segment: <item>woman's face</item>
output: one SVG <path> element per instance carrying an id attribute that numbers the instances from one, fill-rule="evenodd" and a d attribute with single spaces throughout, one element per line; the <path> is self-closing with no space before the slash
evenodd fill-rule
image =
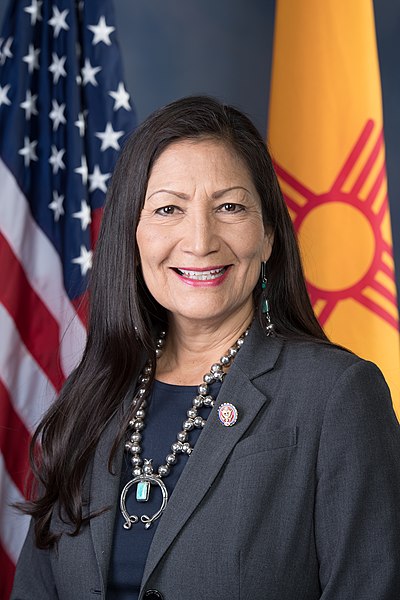
<path id="1" fill-rule="evenodd" d="M 272 234 L 264 230 L 260 199 L 245 164 L 228 146 L 217 140 L 208 139 L 199 141 L 186 140 L 173 143 L 159 156 L 152 169 L 136 235 L 144 280 L 151 294 L 168 311 L 170 319 L 185 320 L 214 324 L 227 319 L 245 319 L 253 310 L 252 292 L 259 279 L 261 261 L 269 258 L 272 247 Z"/>

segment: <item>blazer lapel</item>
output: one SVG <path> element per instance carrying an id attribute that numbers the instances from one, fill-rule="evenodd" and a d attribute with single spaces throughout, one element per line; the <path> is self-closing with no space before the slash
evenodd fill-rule
<path id="1" fill-rule="evenodd" d="M 90 520 L 90 529 L 94 548 L 104 587 L 106 590 L 108 566 L 111 554 L 115 514 L 118 501 L 120 478 L 120 468 L 123 452 L 123 445 L 118 449 L 115 459 L 115 475 L 110 473 L 108 467 L 109 454 L 117 431 L 119 419 L 116 414 L 111 420 L 100 439 L 94 458 L 90 489 L 90 502 L 91 512 L 107 508 L 102 514 Z"/>
<path id="2" fill-rule="evenodd" d="M 166 510 L 159 523 L 150 548 L 142 581 L 143 587 L 165 552 L 207 492 L 234 447 L 251 424 L 261 409 L 268 401 L 266 397 L 256 389 L 251 380 L 273 368 L 281 349 L 283 342 L 277 338 L 267 338 L 255 322 L 246 341 L 224 381 L 216 403 L 211 412 L 201 435 L 169 500 Z M 238 422 L 232 427 L 224 427 L 219 421 L 217 413 L 219 406 L 226 401 L 232 403 L 238 409 Z"/>

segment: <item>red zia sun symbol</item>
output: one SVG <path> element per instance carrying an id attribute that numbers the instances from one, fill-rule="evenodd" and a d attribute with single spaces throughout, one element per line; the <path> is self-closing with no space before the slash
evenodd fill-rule
<path id="1" fill-rule="evenodd" d="M 314 256 L 313 263 L 305 263 L 306 276 L 311 300 L 321 325 L 325 324 L 330 315 L 341 301 L 352 299 L 371 310 L 397 329 L 398 325 L 396 293 L 394 283 L 394 266 L 390 241 L 390 231 L 384 155 L 383 132 L 379 130 L 374 141 L 373 131 L 375 124 L 369 119 L 329 191 L 318 195 L 302 184 L 279 165 L 275 166 L 294 225 L 299 237 L 300 245 L 305 250 L 312 247 Z M 327 264 L 316 264 L 320 255 Z"/>

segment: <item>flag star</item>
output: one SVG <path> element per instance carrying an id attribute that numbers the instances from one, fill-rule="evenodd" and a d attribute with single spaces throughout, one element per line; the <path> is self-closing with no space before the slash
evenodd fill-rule
<path id="1" fill-rule="evenodd" d="M 116 111 L 120 108 L 123 108 L 129 111 L 131 110 L 129 103 L 130 95 L 126 90 L 123 82 L 120 82 L 116 91 L 110 91 L 109 94 L 115 101 L 114 106 L 114 111 Z"/>
<path id="2" fill-rule="evenodd" d="M 102 140 L 101 147 L 101 152 L 109 148 L 113 148 L 116 150 L 120 150 L 120 146 L 118 140 L 124 133 L 124 131 L 114 131 L 111 123 L 107 122 L 105 132 L 96 132 L 95 136 Z"/>
<path id="3" fill-rule="evenodd" d="M 0 84 L 0 106 L 3 104 L 7 105 L 11 105 L 11 102 L 7 95 L 10 89 L 10 84 L 8 84 L 3 87 Z"/>
<path id="4" fill-rule="evenodd" d="M 115 31 L 115 27 L 111 26 L 107 26 L 104 16 L 101 16 L 99 20 L 97 25 L 89 25 L 87 28 L 94 34 L 92 44 L 95 45 L 101 41 L 107 45 L 111 45 L 110 34 Z"/>
<path id="5" fill-rule="evenodd" d="M 24 102 L 20 103 L 20 107 L 24 109 L 25 111 L 25 119 L 30 120 L 32 114 L 37 116 L 38 112 L 36 106 L 37 95 L 32 95 L 30 90 L 26 90 L 26 97 Z"/>
<path id="6" fill-rule="evenodd" d="M 24 157 L 24 162 L 26 168 L 30 165 L 31 160 L 36 161 L 38 160 L 35 150 L 35 148 L 38 142 L 34 141 L 30 142 L 29 137 L 25 136 L 24 141 L 24 146 L 17 152 Z"/>
<path id="7" fill-rule="evenodd" d="M 78 118 L 74 123 L 75 126 L 79 129 L 79 133 L 80 137 L 83 137 L 85 132 L 85 121 L 84 114 L 81 112 L 78 113 Z"/>
<path id="8" fill-rule="evenodd" d="M 64 154 L 65 154 L 65 149 L 58 150 L 56 146 L 52 144 L 51 149 L 52 154 L 49 159 L 49 163 L 52 165 L 53 173 L 53 174 L 57 174 L 60 168 L 62 170 L 66 168 L 64 163 L 62 159 Z"/>
<path id="9" fill-rule="evenodd" d="M 72 263 L 80 265 L 81 271 L 81 275 L 84 276 L 86 275 L 88 270 L 92 269 L 92 256 L 93 254 L 91 250 L 87 250 L 85 246 L 81 245 L 80 252 L 80 256 L 76 258 L 72 259 Z"/>
<path id="10" fill-rule="evenodd" d="M 81 203 L 81 210 L 78 212 L 72 214 L 72 217 L 76 218 L 81 220 L 81 224 L 82 230 L 86 230 L 88 225 L 91 223 L 91 213 L 90 208 L 86 202 L 86 200 L 82 200 Z"/>
<path id="11" fill-rule="evenodd" d="M 4 64 L 7 58 L 12 58 L 13 56 L 12 52 L 11 51 L 11 46 L 13 41 L 13 37 L 9 37 L 3 44 L 4 39 L 0 39 L 0 65 Z"/>
<path id="12" fill-rule="evenodd" d="M 49 114 L 49 118 L 53 121 L 53 131 L 57 130 L 60 124 L 66 124 L 66 119 L 64 115 L 65 103 L 59 105 L 57 101 L 53 99 L 52 102 L 52 106 L 53 106 L 52 110 Z"/>
<path id="13" fill-rule="evenodd" d="M 81 71 L 83 78 L 83 85 L 87 85 L 85 84 L 90 83 L 96 87 L 98 84 L 96 78 L 95 80 L 95 76 L 100 70 L 101 72 L 101 67 L 92 67 L 89 59 L 87 57 L 85 60 L 85 64 Z"/>
<path id="14" fill-rule="evenodd" d="M 57 38 L 62 28 L 65 31 L 69 30 L 69 27 L 66 22 L 66 18 L 70 10 L 66 9 L 64 11 L 60 12 L 57 6 L 53 6 L 53 16 L 48 22 L 54 29 L 54 37 Z"/>
<path id="15" fill-rule="evenodd" d="M 88 177 L 88 169 L 87 165 L 86 156 L 82 154 L 81 161 L 81 166 L 77 168 L 74 169 L 74 172 L 80 174 L 82 178 L 82 185 L 86 185 Z"/>
<path id="16" fill-rule="evenodd" d="M 28 68 L 30 75 L 34 70 L 35 68 L 39 70 L 39 65 L 38 58 L 40 53 L 40 49 L 35 49 L 33 45 L 34 44 L 29 44 L 29 49 L 28 54 L 21 59 L 28 64 Z"/>
<path id="17" fill-rule="evenodd" d="M 65 77 L 66 73 L 64 66 L 66 60 L 66 56 L 58 57 L 56 53 L 52 53 L 52 59 L 53 61 L 48 70 L 53 74 L 53 83 L 57 85 L 60 76 Z"/>
<path id="18" fill-rule="evenodd" d="M 89 191 L 92 192 L 97 189 L 99 189 L 105 193 L 107 190 L 105 182 L 111 175 L 111 173 L 101 173 L 98 165 L 95 165 L 93 173 L 89 175 L 90 186 Z"/>
<path id="19" fill-rule="evenodd" d="M 63 205 L 64 197 L 63 195 L 59 195 L 57 191 L 53 191 L 53 200 L 48 206 L 54 213 L 54 222 L 58 222 L 61 216 L 64 215 L 64 210 Z"/>
<path id="20" fill-rule="evenodd" d="M 38 21 L 42 20 L 41 13 L 40 14 L 41 5 L 43 4 L 42 0 L 31 0 L 32 4 L 29 6 L 24 8 L 25 12 L 31 15 L 31 25 L 35 25 L 37 20 Z"/>

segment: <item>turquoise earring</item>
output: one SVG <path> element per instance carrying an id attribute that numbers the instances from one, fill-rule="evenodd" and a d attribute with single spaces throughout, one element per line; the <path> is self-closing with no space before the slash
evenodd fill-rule
<path id="1" fill-rule="evenodd" d="M 265 328 L 268 336 L 274 335 L 274 325 L 271 321 L 269 306 L 269 302 L 267 296 L 267 283 L 268 283 L 266 274 L 267 266 L 267 262 L 262 260 L 261 267 L 261 286 L 262 290 L 261 299 L 261 307 L 266 323 Z"/>

